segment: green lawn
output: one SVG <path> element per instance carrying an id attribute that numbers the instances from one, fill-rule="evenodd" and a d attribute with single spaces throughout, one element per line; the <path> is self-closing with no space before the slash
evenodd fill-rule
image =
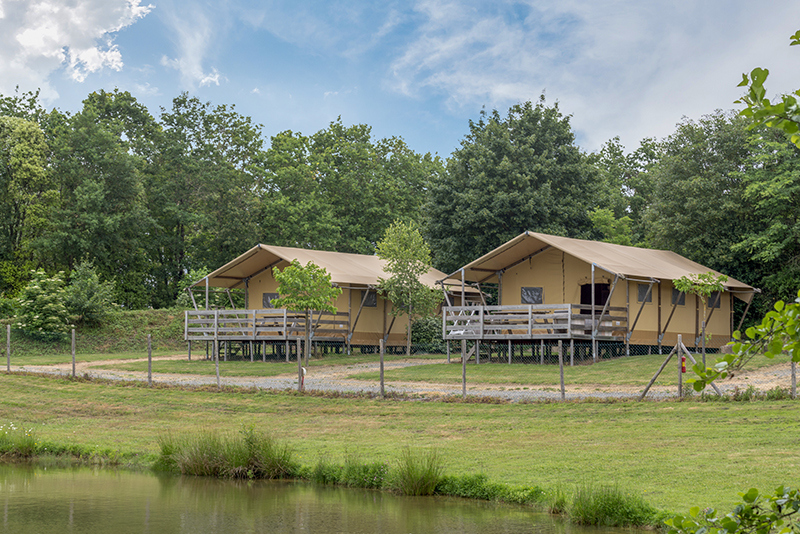
<path id="1" fill-rule="evenodd" d="M 118 450 L 121 454 L 155 454 L 157 438 L 160 434 L 210 431 L 236 432 L 244 425 L 252 425 L 291 443 L 302 463 L 312 466 L 321 456 L 339 462 L 348 454 L 358 454 L 365 461 L 395 458 L 401 447 L 436 447 L 445 453 L 448 473 L 485 473 L 493 480 L 507 483 L 570 488 L 586 482 L 612 483 L 643 496 L 656 507 L 683 512 L 691 505 L 729 507 L 737 498 L 736 493 L 751 487 L 770 489 L 781 483 L 797 484 L 796 475 L 800 466 L 800 421 L 797 403 L 790 401 L 740 403 L 656 402 L 501 404 L 474 404 L 331 398 L 280 393 L 195 391 L 130 385 L 71 381 L 55 378 L 1 374 L 0 420 L 33 428 L 40 439 Z"/>
<path id="2" fill-rule="evenodd" d="M 564 366 L 564 383 L 572 385 L 598 385 L 639 386 L 644 388 L 665 360 L 666 355 L 643 355 L 604 360 L 590 365 Z M 471 383 L 527 385 L 552 385 L 560 381 L 559 365 L 493 363 L 476 365 L 473 360 L 467 364 L 467 381 Z M 402 381 L 442 383 L 462 383 L 462 366 L 459 362 L 454 364 L 436 364 L 410 367 L 385 371 L 386 381 Z M 657 381 L 661 385 L 673 385 L 678 383 L 678 360 L 674 356 Z M 754 369 L 775 364 L 775 361 L 764 358 L 755 358 L 747 368 Z M 379 381 L 379 372 L 353 374 L 349 378 Z M 684 375 L 684 379 L 691 377 L 691 363 L 687 362 L 688 375 Z M 715 354 L 707 357 L 709 366 L 716 358 Z"/>

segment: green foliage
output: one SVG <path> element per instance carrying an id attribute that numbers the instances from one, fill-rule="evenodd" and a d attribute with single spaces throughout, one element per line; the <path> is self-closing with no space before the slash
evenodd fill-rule
<path id="1" fill-rule="evenodd" d="M 616 244 L 630 246 L 632 245 L 632 230 L 631 226 L 633 221 L 629 216 L 623 216 L 618 219 L 614 217 L 613 211 L 606 208 L 597 208 L 589 213 L 589 217 L 595 230 L 599 232 L 603 237 L 602 241 Z"/>
<path id="2" fill-rule="evenodd" d="M 674 286 L 679 292 L 693 294 L 701 298 L 704 309 L 704 319 L 709 304 L 708 299 L 712 294 L 724 292 L 724 284 L 728 279 L 727 275 L 720 274 L 718 275 L 712 272 L 687 275 L 673 281 Z"/>
<path id="3" fill-rule="evenodd" d="M 12 422 L 0 424 L 0 458 L 6 459 L 11 458 L 30 458 L 36 454 L 37 450 L 37 440 L 32 429 L 25 430 Z"/>
<path id="4" fill-rule="evenodd" d="M 268 479 L 285 478 L 294 476 L 298 469 L 291 450 L 285 445 L 278 442 L 269 436 L 256 432 L 253 427 L 245 427 L 235 436 L 224 436 L 212 431 L 177 438 L 167 435 L 159 437 L 158 441 L 160 450 L 159 457 L 154 465 L 157 470 L 174 471 L 189 475 L 225 478 Z"/>
<path id="5" fill-rule="evenodd" d="M 444 172 L 440 158 L 415 153 L 399 138 L 372 140 L 370 127 L 364 124 L 345 126 L 339 119 L 311 136 L 286 131 L 272 138 L 271 147 L 264 152 L 261 163 L 265 173 L 261 203 L 261 233 L 270 244 L 365 254 L 373 254 L 377 243 L 394 219 L 421 219 L 420 207 L 424 201 L 426 186 L 431 178 Z"/>
<path id="6" fill-rule="evenodd" d="M 738 331 L 733 332 L 732 354 L 727 354 L 717 360 L 712 367 L 703 367 L 700 363 L 692 367 L 697 377 L 689 380 L 696 391 L 702 391 L 710 382 L 727 377 L 730 373 L 740 369 L 757 355 L 762 354 L 768 359 L 772 359 L 786 353 L 792 362 L 800 362 L 800 291 L 793 303 L 787 304 L 781 300 L 774 304 L 774 309 L 765 315 L 760 324 L 746 328 L 745 337 Z"/>
<path id="7" fill-rule="evenodd" d="M 766 89 L 764 85 L 769 74 L 768 69 L 754 68 L 749 75 L 744 73 L 738 87 L 747 87 L 748 91 L 743 97 L 735 102 L 747 105 L 739 114 L 750 119 L 750 129 L 762 125 L 780 130 L 800 149 L 800 89 L 792 93 L 781 95 L 779 103 L 773 104 L 766 96 Z M 800 29 L 790 37 L 790 46 L 800 45 Z"/>
<path id="8" fill-rule="evenodd" d="M 547 106 L 543 98 L 534 104 L 528 102 L 511 107 L 504 118 L 496 110 L 489 114 L 482 113 L 479 122 L 469 122 L 469 132 L 448 162 L 446 174 L 433 177 L 424 211 L 427 218 L 426 237 L 434 252 L 434 265 L 447 273 L 451 272 L 527 230 L 581 238 L 589 238 L 592 228 L 587 213 L 597 206 L 598 172 L 591 159 L 584 155 L 576 144 L 568 117 L 563 116 L 556 105 Z"/>
<path id="9" fill-rule="evenodd" d="M 28 335 L 39 339 L 58 339 L 73 327 L 68 322 L 68 311 L 65 305 L 66 295 L 63 279 L 63 272 L 59 272 L 52 276 L 47 275 L 42 269 L 32 272 L 31 280 L 21 293 L 17 300 L 16 326 Z"/>
<path id="10" fill-rule="evenodd" d="M 416 344 L 423 344 L 427 345 L 434 344 L 442 344 L 442 321 L 440 317 L 434 316 L 428 316 L 426 317 L 421 317 L 415 320 L 412 325 L 412 341 Z"/>
<path id="11" fill-rule="evenodd" d="M 376 462 L 364 463 L 356 453 L 351 453 L 346 456 L 344 466 L 340 472 L 340 477 L 337 483 L 350 487 L 354 487 L 376 489 L 382 488 L 387 482 L 389 471 L 389 464 L 385 462 Z"/>
<path id="12" fill-rule="evenodd" d="M 800 508 L 800 490 L 780 485 L 772 494 L 763 494 L 754 488 L 739 494 L 741 500 L 730 513 L 722 515 L 712 508 L 701 509 L 696 506 L 691 508 L 688 515 L 678 514 L 664 521 L 669 528 L 667 534 L 787 534 L 800 530 L 797 513 Z"/>
<path id="13" fill-rule="evenodd" d="M 78 324 L 97 325 L 103 322 L 113 310 L 112 296 L 114 292 L 114 285 L 109 282 L 101 282 L 94 266 L 91 261 L 83 260 L 71 274 L 71 280 L 66 292 L 65 299 L 66 308 L 72 315 L 76 315 Z"/>
<path id="14" fill-rule="evenodd" d="M 409 447 L 405 447 L 401 452 L 396 463 L 396 468 L 392 475 L 392 487 L 401 494 L 415 496 L 432 495 L 441 479 L 444 468 L 442 455 L 435 449 L 423 450 L 413 450 Z"/>
<path id="15" fill-rule="evenodd" d="M 36 123 L 17 117 L 0 116 L 0 211 L 3 215 L 0 219 L 0 261 L 15 261 L 19 266 L 22 261 L 30 259 L 34 252 L 33 240 L 41 234 L 45 225 L 47 213 L 54 202 L 57 194 L 49 172 L 47 170 L 47 155 L 48 149 L 44 133 Z M 0 287 L 5 292 L 5 288 Z"/>
<path id="16" fill-rule="evenodd" d="M 430 315 L 442 299 L 441 293 L 430 288 L 420 282 L 420 277 L 431 269 L 431 253 L 416 224 L 396 221 L 386 231 L 384 238 L 377 244 L 377 256 L 386 262 L 384 271 L 391 275 L 388 279 L 379 278 L 379 291 L 394 304 L 390 313 L 394 316 L 409 314 L 409 324 L 414 316 Z"/>
<path id="17" fill-rule="evenodd" d="M 299 261 L 295 259 L 281 271 L 277 267 L 273 267 L 273 274 L 278 284 L 278 291 L 280 298 L 272 301 L 275 308 L 285 308 L 293 310 L 309 310 L 336 312 L 336 308 L 332 303 L 343 291 L 339 288 L 331 285 L 331 278 L 325 269 L 321 268 L 312 262 L 308 262 L 306 266 L 302 266 Z"/>
<path id="18" fill-rule="evenodd" d="M 507 489 L 503 484 L 489 482 L 488 477 L 484 474 L 470 474 L 472 475 L 452 476 L 443 476 L 440 480 L 436 488 L 436 493 L 474 499 L 485 500 L 499 500 L 506 493 Z"/>
<path id="19" fill-rule="evenodd" d="M 573 498 L 568 510 L 568 515 L 571 521 L 579 524 L 601 526 L 615 526 L 619 527 L 647 525 L 652 523 L 657 511 L 640 497 L 626 493 L 616 486 L 587 484 L 578 487 Z"/>

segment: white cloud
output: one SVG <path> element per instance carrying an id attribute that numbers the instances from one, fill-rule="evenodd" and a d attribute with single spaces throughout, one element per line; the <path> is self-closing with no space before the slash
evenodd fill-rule
<path id="1" fill-rule="evenodd" d="M 787 58 L 791 53 L 787 38 L 800 16 L 800 2 L 789 6 L 777 0 L 769 0 L 758 10 L 752 10 L 747 2 L 714 0 L 701 3 L 654 3 L 625 0 L 601 2 L 574 0 L 531 0 L 514 3 L 487 3 L 476 0 L 419 0 L 413 7 L 423 20 L 392 61 L 385 82 L 390 89 L 413 98 L 427 99 L 432 95 L 444 95 L 447 107 L 456 114 L 485 105 L 501 109 L 517 102 L 536 99 L 544 89 L 550 102 L 558 100 L 563 111 L 574 115 L 572 122 L 586 147 L 595 149 L 608 138 L 621 133 L 628 148 L 634 148 L 643 137 L 668 135 L 682 115 L 698 116 L 720 107 L 732 108 L 740 73 L 758 64 L 758 57 Z M 770 14 L 782 10 L 782 24 L 777 24 Z M 795 54 L 795 73 L 800 62 Z"/>
<path id="2" fill-rule="evenodd" d="M 0 92 L 7 93 L 18 85 L 25 90 L 41 88 L 44 98 L 56 98 L 56 92 L 48 83 L 49 75 L 62 68 L 73 81 L 83 82 L 89 74 L 105 69 L 120 70 L 123 66 L 123 59 L 118 47 L 113 44 L 113 34 L 143 18 L 154 6 L 142 5 L 140 0 L 73 0 L 69 2 L 54 0 L 3 0 L 0 4 Z"/>
<path id="3" fill-rule="evenodd" d="M 226 13 L 218 11 L 207 13 L 203 7 L 195 3 L 164 4 L 163 14 L 176 46 L 177 57 L 171 58 L 164 55 L 161 60 L 162 65 L 180 71 L 182 84 L 186 87 L 193 88 L 197 86 L 218 85 L 222 78 L 215 67 L 205 70 L 204 64 L 215 42 L 224 38 L 224 34 L 227 23 L 227 17 Z"/>

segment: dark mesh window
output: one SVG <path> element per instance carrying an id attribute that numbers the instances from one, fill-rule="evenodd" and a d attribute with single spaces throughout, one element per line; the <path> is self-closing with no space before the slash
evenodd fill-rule
<path id="1" fill-rule="evenodd" d="M 275 308 L 272 304 L 272 300 L 279 298 L 279 293 L 262 293 L 262 308 L 264 309 Z"/>
<path id="2" fill-rule="evenodd" d="M 361 300 L 364 301 L 364 307 L 377 307 L 377 295 L 376 291 L 372 290 L 361 290 L 360 295 Z M 367 296 L 365 302 L 364 299 L 364 294 L 368 291 Z"/>
<path id="3" fill-rule="evenodd" d="M 684 306 L 685 304 L 685 299 L 686 295 L 673 287 L 672 292 L 672 304 L 675 305 L 677 301 L 677 305 Z"/>
<path id="4" fill-rule="evenodd" d="M 721 300 L 721 292 L 712 292 L 708 298 L 708 308 L 720 308 Z"/>
<path id="5" fill-rule="evenodd" d="M 543 304 L 543 287 L 521 287 L 521 304 Z"/>
<path id="6" fill-rule="evenodd" d="M 638 284 L 637 287 L 638 287 L 637 302 L 643 302 L 652 303 L 652 291 L 650 291 L 648 295 L 648 290 L 651 286 L 648 284 Z"/>

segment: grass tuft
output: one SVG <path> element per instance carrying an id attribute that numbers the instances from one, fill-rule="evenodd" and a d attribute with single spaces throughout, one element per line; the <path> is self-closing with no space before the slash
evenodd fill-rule
<path id="1" fill-rule="evenodd" d="M 392 478 L 392 487 L 401 494 L 414 496 L 429 495 L 433 494 L 442 477 L 444 468 L 442 455 L 435 449 L 416 451 L 406 446 L 398 457 L 396 469 Z"/>
<path id="2" fill-rule="evenodd" d="M 587 484 L 578 487 L 568 510 L 568 516 L 572 522 L 585 525 L 604 526 L 636 526 L 650 524 L 654 521 L 657 511 L 640 497 L 625 493 L 616 486 L 610 485 L 597 485 Z"/>
<path id="3" fill-rule="evenodd" d="M 37 442 L 32 429 L 27 430 L 17 426 L 12 422 L 0 425 L 0 457 L 25 459 L 33 457 L 37 451 Z"/>
<path id="4" fill-rule="evenodd" d="M 178 438 L 167 436 L 159 437 L 160 454 L 154 465 L 154 470 L 173 471 L 189 475 L 223 478 L 254 479 L 265 479 L 286 478 L 294 476 L 298 473 L 299 467 L 292 457 L 291 449 L 270 437 L 255 431 L 253 427 L 245 427 L 239 434 L 231 436 L 223 436 L 215 432 L 204 432 Z"/>

